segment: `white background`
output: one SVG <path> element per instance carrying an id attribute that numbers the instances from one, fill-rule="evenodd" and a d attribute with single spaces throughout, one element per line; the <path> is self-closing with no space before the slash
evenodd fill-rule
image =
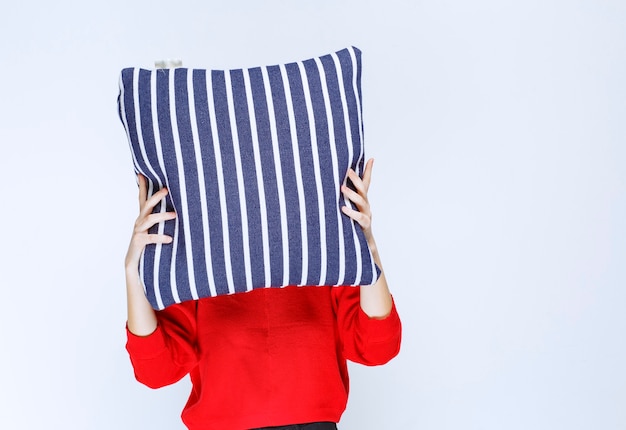
<path id="1" fill-rule="evenodd" d="M 7 429 L 182 429 L 179 416 L 189 390 L 188 381 L 155 392 L 136 383 L 124 347 L 125 302 L 123 260 L 138 206 L 129 149 L 116 109 L 118 71 L 127 66 L 151 67 L 155 59 L 180 58 L 190 67 L 233 68 L 300 60 L 354 45 L 364 50 L 364 114 L 367 152 L 376 158 L 371 196 L 377 241 L 404 326 L 403 350 L 393 362 L 381 368 L 351 367 L 352 393 L 340 429 L 479 429 L 625 429 L 626 421 L 626 2 L 605 0 L 447 1 L 153 1 L 112 0 L 95 2 L 59 0 L 3 3 L 0 19 L 0 188 L 1 196 L 0 427 Z"/>

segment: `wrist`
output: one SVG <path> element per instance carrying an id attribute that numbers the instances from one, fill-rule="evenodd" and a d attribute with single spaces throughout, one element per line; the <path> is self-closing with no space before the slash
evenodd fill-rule
<path id="1" fill-rule="evenodd" d="M 136 251 L 131 247 L 129 247 L 124 260 L 124 265 L 126 272 L 134 272 L 138 271 L 139 266 L 139 262 L 141 253 Z"/>
<path id="2" fill-rule="evenodd" d="M 373 234 L 371 228 L 367 230 L 363 230 L 364 235 L 367 243 L 370 248 L 374 248 L 377 246 L 376 245 Z"/>
<path id="3" fill-rule="evenodd" d="M 378 248 L 373 236 L 370 230 L 369 234 L 366 234 L 366 240 L 370 251 L 376 263 L 380 266 L 380 259 L 378 251 Z"/>
<path id="4" fill-rule="evenodd" d="M 126 260 L 124 264 L 124 269 L 127 280 L 138 279 L 139 279 L 139 266 L 138 261 L 128 260 Z"/>
<path id="5" fill-rule="evenodd" d="M 138 272 L 138 263 L 134 261 L 126 259 L 124 263 L 124 267 L 126 274 L 131 274 L 137 272 Z"/>

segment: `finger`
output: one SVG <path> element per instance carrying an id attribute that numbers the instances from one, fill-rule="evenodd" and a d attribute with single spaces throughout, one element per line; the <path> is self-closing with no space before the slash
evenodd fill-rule
<path id="1" fill-rule="evenodd" d="M 341 207 L 343 213 L 356 222 L 360 225 L 363 230 L 369 229 L 371 222 L 371 218 L 367 215 L 361 212 L 355 210 L 346 206 Z"/>
<path id="2" fill-rule="evenodd" d="M 176 218 L 176 212 L 167 212 L 165 213 L 158 213 L 149 215 L 140 221 L 136 227 L 136 232 L 139 233 L 145 232 L 153 226 L 161 222 L 171 220 Z"/>
<path id="3" fill-rule="evenodd" d="M 132 237 L 128 252 L 138 259 L 146 245 L 151 244 L 170 244 L 173 240 L 171 236 L 163 234 L 153 234 L 143 233 L 141 234 L 137 234 Z"/>
<path id="4" fill-rule="evenodd" d="M 364 171 L 362 181 L 364 185 L 366 193 L 369 189 L 369 187 L 371 182 L 371 178 L 374 161 L 374 160 L 375 159 L 371 158 L 367 161 Z"/>
<path id="5" fill-rule="evenodd" d="M 148 234 L 150 235 L 146 235 L 146 244 L 168 244 L 172 242 L 173 240 L 171 236 L 160 234 Z"/>
<path id="6" fill-rule="evenodd" d="M 142 207 L 140 212 L 140 216 L 145 216 L 154 210 L 155 206 L 164 199 L 168 192 L 167 188 L 162 188 L 151 196 L 144 202 L 144 206 Z"/>
<path id="7" fill-rule="evenodd" d="M 138 174 L 137 176 L 139 189 L 139 202 L 140 208 L 142 207 L 147 197 L 147 189 L 146 178 L 142 174 Z"/>
<path id="8" fill-rule="evenodd" d="M 343 185 L 342 190 L 344 197 L 354 203 L 359 209 L 361 211 L 369 212 L 369 204 L 366 198 L 354 191 L 349 188 L 345 185 Z"/>
<path id="9" fill-rule="evenodd" d="M 367 194 L 367 190 L 362 180 L 358 175 L 353 169 L 349 169 L 347 173 L 348 177 L 352 182 L 358 193 L 364 196 Z"/>

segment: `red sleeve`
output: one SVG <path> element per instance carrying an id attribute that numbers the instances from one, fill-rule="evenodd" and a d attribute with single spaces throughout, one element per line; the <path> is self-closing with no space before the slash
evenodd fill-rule
<path id="1" fill-rule="evenodd" d="M 161 311 L 157 311 L 157 327 L 154 332 L 147 336 L 136 336 L 126 328 L 127 334 L 126 348 L 129 354 L 136 378 L 140 382 L 151 388 L 158 388 L 176 382 L 186 375 L 197 363 L 196 344 L 196 301 L 191 301 L 172 305 Z"/>
<path id="2" fill-rule="evenodd" d="M 339 331 L 343 346 L 344 356 L 351 361 L 371 366 L 384 364 L 396 356 L 400 350 L 401 338 L 401 322 L 392 298 L 392 311 L 384 320 L 371 318 L 360 308 L 360 287 L 334 287 L 333 292 Z"/>

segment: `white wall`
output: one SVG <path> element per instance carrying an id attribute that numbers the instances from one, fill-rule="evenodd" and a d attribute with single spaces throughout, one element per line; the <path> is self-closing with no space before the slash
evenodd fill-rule
<path id="1" fill-rule="evenodd" d="M 116 112 L 117 80 L 120 69 L 134 64 L 149 67 L 155 59 L 178 57 L 188 66 L 215 68 L 243 67 L 310 58 L 353 44 L 364 50 L 364 108 L 367 152 L 377 160 L 371 194 L 376 234 L 404 326 L 403 350 L 398 358 L 381 369 L 352 366 L 352 395 L 341 429 L 525 429 L 626 429 L 626 288 L 626 84 L 626 3 L 617 0 L 437 1 L 177 1 L 80 1 L 57 0 L 5 4 L 0 19 L 0 108 L 1 262 L 3 307 L 0 313 L 0 427 L 14 429 L 182 429 L 179 416 L 189 389 L 188 382 L 154 392 L 136 383 L 124 348 L 125 301 L 122 262 L 136 212 L 136 190 L 126 138 Z"/>

